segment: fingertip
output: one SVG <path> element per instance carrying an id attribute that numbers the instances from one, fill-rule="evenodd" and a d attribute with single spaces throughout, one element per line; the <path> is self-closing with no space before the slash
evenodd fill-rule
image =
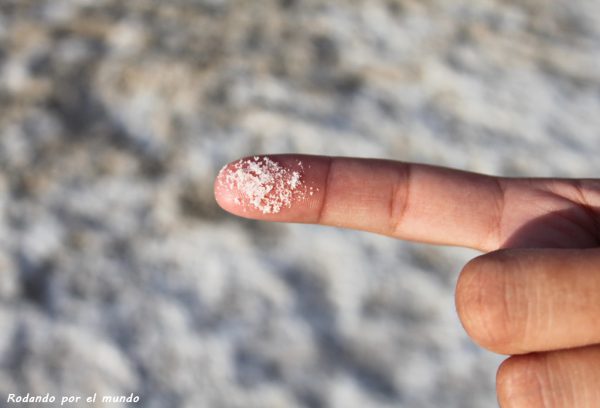
<path id="1" fill-rule="evenodd" d="M 227 186 L 226 181 L 226 175 L 229 170 L 227 169 L 233 164 L 231 163 L 223 167 L 219 172 L 214 182 L 214 194 L 215 200 L 220 207 L 224 210 L 228 212 L 236 214 L 240 209 L 238 204 L 239 200 L 236 196 L 235 191 L 231 188 Z"/>
<path id="2" fill-rule="evenodd" d="M 296 221 L 297 216 L 303 213 L 301 203 L 310 200 L 314 194 L 314 188 L 308 185 L 303 161 L 296 156 L 283 156 L 260 156 L 246 157 L 230 163 L 223 167 L 215 179 L 214 192 L 216 201 L 221 208 L 235 215 L 247 218 L 281 221 Z"/>

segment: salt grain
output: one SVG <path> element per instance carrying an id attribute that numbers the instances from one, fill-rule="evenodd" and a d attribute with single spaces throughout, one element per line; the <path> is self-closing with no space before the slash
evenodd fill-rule
<path id="1" fill-rule="evenodd" d="M 296 189 L 297 188 L 300 181 L 300 174 L 297 172 L 293 172 L 292 175 L 291 179 L 288 182 L 288 183 L 292 190 Z"/>
<path id="2" fill-rule="evenodd" d="M 231 166 L 223 168 L 219 175 L 220 184 L 240 195 L 233 200 L 237 205 L 250 206 L 260 211 L 264 214 L 273 214 L 278 213 L 284 208 L 290 208 L 294 199 L 303 198 L 304 192 L 302 176 L 301 172 L 289 170 L 267 157 L 260 158 L 255 156 L 251 159 L 240 160 Z M 302 162 L 298 161 L 298 165 L 302 170 Z"/>

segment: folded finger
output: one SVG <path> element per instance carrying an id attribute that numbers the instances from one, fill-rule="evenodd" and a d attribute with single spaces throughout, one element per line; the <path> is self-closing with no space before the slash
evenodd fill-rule
<path id="1" fill-rule="evenodd" d="M 497 374 L 497 392 L 501 408 L 538 408 L 597 407 L 600 400 L 600 345 L 591 347 L 510 357 L 502 364 Z"/>
<path id="2" fill-rule="evenodd" d="M 461 272 L 456 291 L 457 311 L 466 330 L 477 343 L 493 351 L 505 354 L 515 354 L 577 347 L 600 343 L 600 249 L 514 249 L 499 251 L 481 256 L 470 262 Z"/>

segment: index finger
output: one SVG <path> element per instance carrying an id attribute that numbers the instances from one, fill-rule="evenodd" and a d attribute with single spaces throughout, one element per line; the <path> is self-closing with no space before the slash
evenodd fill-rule
<path id="1" fill-rule="evenodd" d="M 600 238 L 594 228 L 600 221 L 600 180 L 593 180 L 501 178 L 435 166 L 370 159 L 291 155 L 277 155 L 241 159 L 224 167 L 214 184 L 217 202 L 226 210 L 243 217 L 272 221 L 311 223 L 363 230 L 409 240 L 438 244 L 463 246 L 486 251 L 507 247 L 595 247 Z"/>
<path id="2" fill-rule="evenodd" d="M 228 165 L 222 169 L 215 183 L 215 195 L 218 203 L 225 210 L 243 217 L 271 221 L 310 223 L 363 230 L 398 238 L 439 244 L 458 245 L 481 249 L 491 249 L 490 238 L 498 218 L 503 197 L 498 178 L 432 166 L 371 159 L 292 155 L 276 155 L 241 159 Z"/>

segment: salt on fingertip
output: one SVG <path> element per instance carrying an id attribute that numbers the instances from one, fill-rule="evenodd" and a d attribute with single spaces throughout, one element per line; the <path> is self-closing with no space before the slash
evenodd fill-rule
<path id="1" fill-rule="evenodd" d="M 251 159 L 243 159 L 229 166 L 225 166 L 219 174 L 220 185 L 236 194 L 234 203 L 245 210 L 250 207 L 265 214 L 277 214 L 284 208 L 290 208 L 295 200 L 305 199 L 306 195 L 306 190 L 303 179 L 302 162 L 298 161 L 299 170 L 288 169 L 270 158 L 255 156 Z"/>

